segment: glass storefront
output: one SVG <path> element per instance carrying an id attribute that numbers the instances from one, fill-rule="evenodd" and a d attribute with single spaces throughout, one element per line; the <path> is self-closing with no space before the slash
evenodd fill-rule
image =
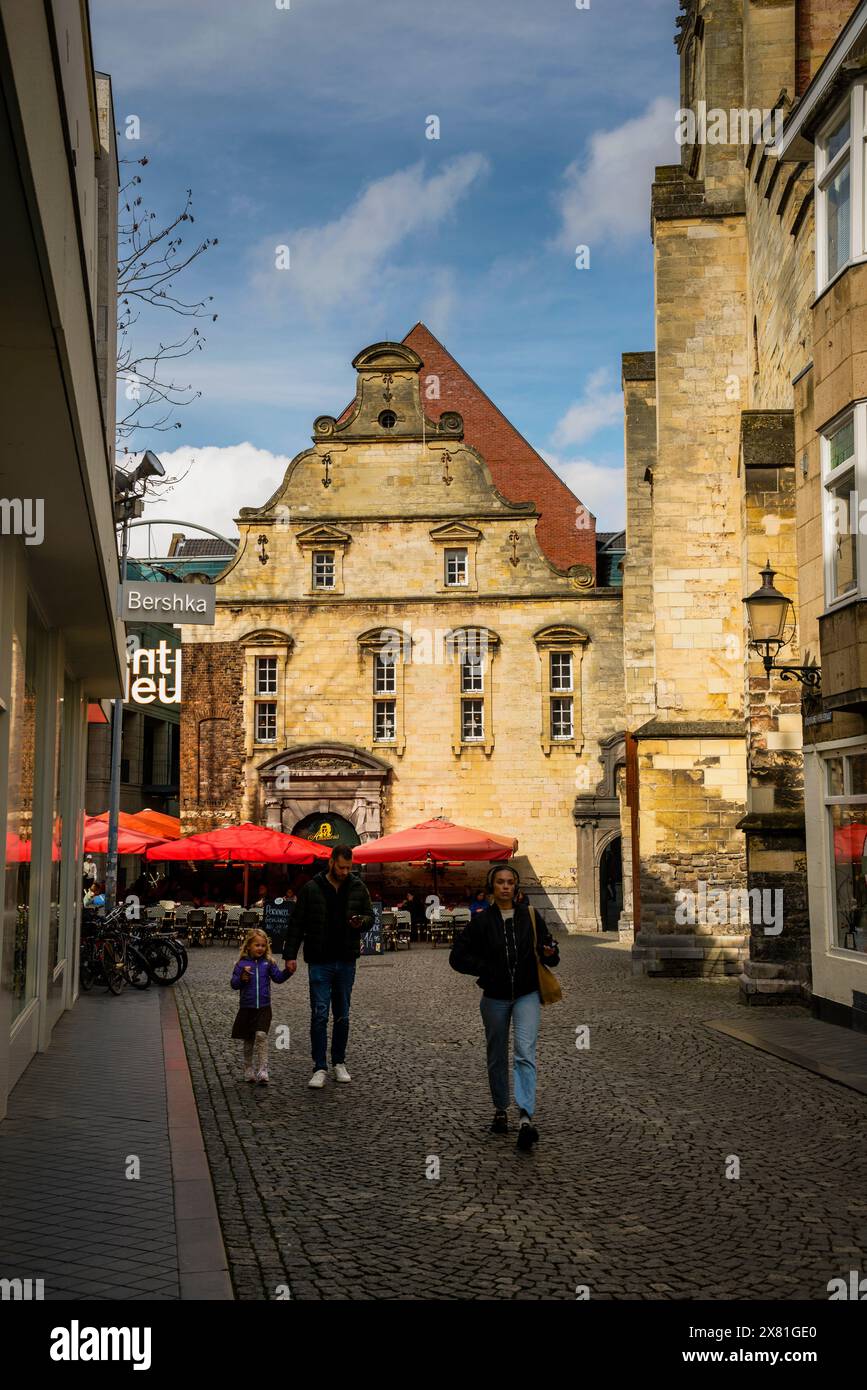
<path id="1" fill-rule="evenodd" d="M 867 749 L 862 748 L 830 755 L 825 758 L 825 802 L 829 818 L 833 862 L 831 882 L 834 901 L 833 944 L 843 949 L 867 953 Z"/>
<path id="2" fill-rule="evenodd" d="M 11 705 L 9 712 L 9 754 L 7 800 L 7 852 L 4 903 L 6 921 L 14 923 L 13 930 L 5 932 L 6 950 L 4 977 L 10 986 L 12 1020 L 18 1017 L 36 993 L 35 962 L 35 935 L 31 931 L 31 860 L 36 748 L 37 670 L 41 649 L 42 630 L 32 610 L 28 609 L 26 644 L 17 631 L 12 634 Z"/>

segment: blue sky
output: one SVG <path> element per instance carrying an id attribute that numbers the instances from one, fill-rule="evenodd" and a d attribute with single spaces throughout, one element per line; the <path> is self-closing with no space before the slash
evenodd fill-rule
<path id="1" fill-rule="evenodd" d="M 238 507 L 262 502 L 279 482 L 288 460 L 308 445 L 315 415 L 338 412 L 355 391 L 351 358 L 368 343 L 403 335 L 421 318 L 610 530 L 623 523 L 620 353 L 653 348 L 649 194 L 654 164 L 680 160 L 674 137 L 678 90 L 674 0 L 592 0 L 586 11 L 567 0 L 305 0 L 280 9 L 277 0 L 91 0 L 95 65 L 112 75 L 121 157 L 149 157 L 142 190 L 160 217 L 176 212 L 192 187 L 196 222 L 190 233 L 220 240 L 177 285 L 187 298 L 211 293 L 219 320 L 201 325 L 207 346 L 178 370 L 203 396 L 180 414 L 182 430 L 138 436 L 133 445 L 154 448 L 183 479 L 159 514 L 192 517 L 229 532 Z M 143 338 L 177 333 L 177 324 L 158 314 L 156 324 L 141 323 Z M 576 270 L 574 247 L 590 246 L 590 269 Z M 290 247 L 290 269 L 276 268 L 276 247 Z M 124 138 L 130 115 L 140 118 L 140 140 Z M 439 118 L 439 140 L 427 139 L 430 115 Z"/>

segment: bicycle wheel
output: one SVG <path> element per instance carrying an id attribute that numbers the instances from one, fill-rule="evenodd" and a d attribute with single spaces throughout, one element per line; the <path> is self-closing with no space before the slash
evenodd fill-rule
<path id="1" fill-rule="evenodd" d="M 188 954 L 183 943 L 172 937 L 171 944 L 180 958 L 181 966 L 179 978 L 186 972 L 189 962 Z"/>
<path id="2" fill-rule="evenodd" d="M 82 955 L 80 959 L 79 978 L 79 984 L 82 991 L 89 991 L 94 983 L 94 967 L 92 959 L 89 955 Z"/>
<path id="3" fill-rule="evenodd" d="M 170 985 L 178 980 L 183 972 L 180 954 L 173 942 L 157 938 L 142 943 L 142 951 L 151 970 L 152 976 L 158 985 Z"/>
<path id="4" fill-rule="evenodd" d="M 141 990 L 148 988 L 152 978 L 149 963 L 141 951 L 131 944 L 127 946 L 125 974 L 127 981 L 133 988 Z"/>
<path id="5" fill-rule="evenodd" d="M 109 991 L 116 996 L 121 994 L 126 983 L 125 972 L 125 952 L 121 942 L 113 939 L 108 939 L 103 944 L 102 960 L 103 976 Z"/>

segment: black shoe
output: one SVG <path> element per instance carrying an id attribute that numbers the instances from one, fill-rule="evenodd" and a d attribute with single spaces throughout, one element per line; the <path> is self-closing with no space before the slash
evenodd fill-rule
<path id="1" fill-rule="evenodd" d="M 508 1133 L 508 1117 L 506 1111 L 496 1111 L 492 1122 L 490 1126 L 490 1133 L 503 1134 Z"/>
<path id="2" fill-rule="evenodd" d="M 531 1123 L 521 1124 L 519 1129 L 516 1147 L 523 1152 L 530 1152 L 534 1144 L 538 1143 L 539 1137 L 538 1131 Z"/>

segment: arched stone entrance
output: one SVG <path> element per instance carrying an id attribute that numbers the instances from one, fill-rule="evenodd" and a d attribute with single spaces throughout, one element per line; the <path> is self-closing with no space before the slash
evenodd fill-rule
<path id="1" fill-rule="evenodd" d="M 384 792 L 392 768 L 381 758 L 351 746 L 328 741 L 287 750 L 272 757 L 258 769 L 258 800 L 260 817 L 269 827 L 291 833 L 298 824 L 314 814 L 341 816 L 354 827 L 361 843 L 382 835 Z"/>
<path id="2" fill-rule="evenodd" d="M 622 836 L 618 833 L 613 835 L 602 848 L 599 858 L 598 880 L 600 921 L 602 930 L 617 932 L 623 904 L 622 850 Z"/>
<path id="3" fill-rule="evenodd" d="M 605 915 L 602 910 L 601 879 L 603 854 L 620 837 L 620 807 L 617 792 L 617 770 L 625 761 L 625 735 L 617 734 L 600 743 L 600 758 L 603 768 L 603 776 L 593 793 L 576 796 L 573 808 L 573 817 L 577 831 L 577 873 L 578 883 L 576 927 L 578 931 L 595 932 L 606 930 Z M 605 865 L 606 873 L 613 867 L 610 856 Z"/>

